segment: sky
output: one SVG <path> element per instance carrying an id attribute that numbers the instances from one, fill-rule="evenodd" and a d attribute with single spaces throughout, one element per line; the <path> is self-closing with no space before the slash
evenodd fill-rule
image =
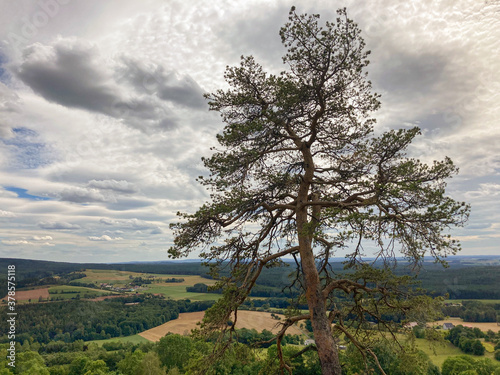
<path id="1" fill-rule="evenodd" d="M 209 155 L 217 134 L 223 127 L 218 114 L 209 111 L 202 94 L 226 87 L 223 76 L 226 66 L 238 65 L 242 55 L 252 55 L 272 74 L 286 69 L 280 58 L 284 53 L 278 31 L 287 20 L 289 8 L 295 4 L 298 13 L 319 13 L 322 20 L 334 20 L 336 8 L 347 7 L 348 14 L 360 27 L 372 60 L 367 70 L 375 92 L 381 94 L 382 108 L 375 114 L 377 131 L 420 126 L 423 133 L 410 148 L 410 154 L 428 162 L 450 156 L 461 172 L 449 181 L 447 193 L 457 200 L 471 203 L 472 209 L 468 225 L 451 233 L 462 242 L 462 255 L 500 255 L 500 57 L 500 0 L 409 1 L 383 0 L 354 1 L 310 0 L 283 1 L 243 0 L 186 1 L 136 0 L 1 0 L 0 5 L 0 256 L 72 262 L 108 262 L 165 260 L 173 237 L 168 225 L 176 220 L 176 211 L 193 212 L 209 197 L 195 179 L 206 172 L 200 158 Z"/>

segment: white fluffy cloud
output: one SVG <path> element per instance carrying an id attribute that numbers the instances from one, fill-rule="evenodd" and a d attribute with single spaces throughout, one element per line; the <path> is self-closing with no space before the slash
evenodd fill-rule
<path id="1" fill-rule="evenodd" d="M 26 240 L 22 239 L 24 240 L 2 240 L 3 245 L 12 246 L 54 246 L 54 244 L 47 242 L 34 242 Z"/>
<path id="2" fill-rule="evenodd" d="M 50 236 L 34 236 L 33 235 L 32 240 L 39 241 L 47 241 L 52 240 L 54 239 Z"/>
<path id="3" fill-rule="evenodd" d="M 0 211 L 0 218 L 13 218 L 17 216 L 15 213 L 7 211 L 1 210 Z"/>
<path id="4" fill-rule="evenodd" d="M 12 90 L 7 87 L 4 83 L 0 81 L 0 137 L 6 138 L 11 136 L 11 130 L 15 125 L 17 116 L 21 111 L 20 100 L 17 94 Z"/>
<path id="5" fill-rule="evenodd" d="M 103 235 L 99 237 L 94 236 L 90 236 L 87 238 L 91 241 L 116 241 L 123 240 L 123 238 L 119 237 L 117 237 L 113 238 L 107 235 Z"/>

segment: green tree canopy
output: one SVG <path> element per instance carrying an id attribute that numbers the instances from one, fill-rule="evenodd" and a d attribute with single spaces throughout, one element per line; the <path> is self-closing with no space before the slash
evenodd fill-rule
<path id="1" fill-rule="evenodd" d="M 349 337 L 361 351 L 370 354 L 369 348 L 351 332 L 347 318 L 355 316 L 362 322 L 368 315 L 381 326 L 386 324 L 381 316 L 391 310 L 407 313 L 413 305 L 406 295 L 408 279 L 394 279 L 387 269 L 374 269 L 362 259 L 367 249 L 374 249 L 374 256 L 389 263 L 400 253 L 416 266 L 427 253 L 440 262 L 446 255 L 456 253 L 461 246 L 445 231 L 452 226 L 464 224 L 470 207 L 445 195 L 445 180 L 456 173 L 457 169 L 449 158 L 428 165 L 406 155 L 406 149 L 420 132 L 418 128 L 395 130 L 376 135 L 371 113 L 379 108 L 379 96 L 371 92 L 371 83 L 367 78 L 368 54 L 358 26 L 348 18 L 346 10 L 341 9 L 335 22 L 320 25 L 320 15 L 298 15 L 292 7 L 288 22 L 281 28 L 280 35 L 287 52 L 282 59 L 289 68 L 277 75 L 266 73 L 253 57 L 242 57 L 240 66 L 227 68 L 225 75 L 229 88 L 207 95 L 210 109 L 220 113 L 225 126 L 217 138 L 220 145 L 211 156 L 202 159 L 211 174 L 198 180 L 211 191 L 210 200 L 192 214 L 180 213 L 181 221 L 172 226 L 175 231 L 175 244 L 168 250 L 172 257 L 181 257 L 199 249 L 217 277 L 220 265 L 230 269 L 230 276 L 220 278 L 219 286 L 224 287 L 224 296 L 205 316 L 203 330 L 230 329 L 226 323 L 248 295 L 264 267 L 278 266 L 282 257 L 293 257 L 298 265 L 295 280 L 309 306 L 309 313 L 289 316 L 277 338 L 277 349 L 283 367 L 290 369 L 283 359 L 280 342 L 288 327 L 300 320 L 311 320 L 323 374 L 339 374 L 341 370 L 336 345 L 331 333 L 341 332 Z M 329 267 L 330 259 L 341 249 L 350 249 L 346 259 L 346 275 L 334 274 Z M 334 294 L 344 292 L 351 300 L 340 306 Z"/>

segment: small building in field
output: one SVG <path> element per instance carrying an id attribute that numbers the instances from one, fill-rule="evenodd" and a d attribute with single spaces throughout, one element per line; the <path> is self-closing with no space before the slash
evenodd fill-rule
<path id="1" fill-rule="evenodd" d="M 443 327 L 443 330 L 450 330 L 454 328 L 455 327 L 454 324 L 450 323 L 444 323 L 442 327 Z"/>

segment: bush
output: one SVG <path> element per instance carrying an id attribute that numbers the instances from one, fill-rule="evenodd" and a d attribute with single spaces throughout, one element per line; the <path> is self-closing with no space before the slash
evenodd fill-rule
<path id="1" fill-rule="evenodd" d="M 446 339 L 450 341 L 454 345 L 460 349 L 465 353 L 477 355 L 479 356 L 484 355 L 485 349 L 481 342 L 476 338 L 485 336 L 480 330 L 462 326 L 463 325 L 458 325 L 458 326 L 449 331 Z"/>

